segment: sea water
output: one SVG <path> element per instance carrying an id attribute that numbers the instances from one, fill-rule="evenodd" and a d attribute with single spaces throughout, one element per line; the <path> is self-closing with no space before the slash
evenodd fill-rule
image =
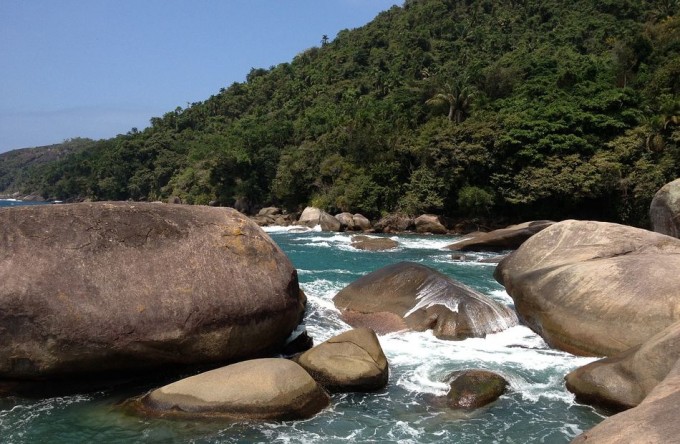
<path id="1" fill-rule="evenodd" d="M 151 387 L 118 388 L 91 393 L 42 399 L 0 398 L 0 442 L 7 443 L 232 443 L 262 442 L 293 443 L 388 443 L 565 443 L 602 420 L 603 416 L 592 408 L 578 404 L 564 386 L 563 376 L 571 370 L 592 361 L 549 348 L 540 338 L 526 327 L 518 326 L 487 337 L 457 341 L 438 340 L 429 332 L 402 332 L 381 336 L 380 341 L 390 365 L 389 385 L 376 393 L 332 395 L 331 406 L 311 419 L 303 421 L 232 423 L 217 421 L 185 421 L 137 418 L 123 413 L 118 405 L 121 401 Z M 454 262 L 445 246 L 453 241 L 453 237 L 404 235 L 391 237 L 399 242 L 399 249 L 382 252 L 359 251 L 350 247 L 350 234 L 334 234 L 315 231 L 294 232 L 286 228 L 268 228 L 270 235 L 288 255 L 298 270 L 301 285 L 309 299 L 305 325 L 317 344 L 350 328 L 339 317 L 331 298 L 343 287 L 362 276 L 383 266 L 401 261 L 412 261 L 429 266 L 470 286 L 504 304 L 512 306 L 512 301 L 492 276 L 495 265 L 476 262 L 492 254 L 466 254 L 467 262 Z M 501 374 L 510 382 L 510 390 L 490 406 L 470 412 L 451 411 L 435 399 L 447 393 L 447 385 L 441 382 L 450 372 L 470 368 L 487 369 Z"/>

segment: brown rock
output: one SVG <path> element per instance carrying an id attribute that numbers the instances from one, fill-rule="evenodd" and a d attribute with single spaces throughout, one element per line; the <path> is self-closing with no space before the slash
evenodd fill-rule
<path id="1" fill-rule="evenodd" d="M 306 207 L 298 220 L 297 225 L 308 226 L 306 227 L 313 228 L 318 225 L 321 227 L 322 231 L 335 231 L 333 232 L 341 231 L 341 223 L 336 218 L 325 212 L 317 208 L 311 207 Z"/>
<path id="2" fill-rule="evenodd" d="M 354 231 L 355 229 L 354 218 L 352 214 L 347 212 L 344 212 L 339 214 L 335 215 L 335 217 L 347 231 Z"/>
<path id="3" fill-rule="evenodd" d="M 441 221 L 439 217 L 435 215 L 429 214 L 423 214 L 414 220 L 416 231 L 419 233 L 446 234 L 448 231 Z"/>
<path id="4" fill-rule="evenodd" d="M 374 228 L 377 232 L 392 233 L 400 233 L 406 231 L 411 230 L 415 227 L 413 218 L 400 214 L 391 214 L 382 218 L 375 224 Z"/>
<path id="5" fill-rule="evenodd" d="M 361 250 L 372 251 L 382 251 L 397 248 L 399 245 L 397 241 L 383 237 L 372 237 L 361 235 L 352 236 L 350 245 L 354 248 Z"/>
<path id="6" fill-rule="evenodd" d="M 355 230 L 364 231 L 368 231 L 372 229 L 371 222 L 366 217 L 362 215 L 357 213 L 358 214 L 354 214 L 353 219 Z"/>
<path id="7" fill-rule="evenodd" d="M 680 319 L 680 240 L 649 231 L 605 222 L 563 221 L 545 229 L 528 240 L 516 251 L 498 265 L 494 275 L 514 300 L 520 319 L 553 346 L 576 354 L 606 356 L 622 352 L 641 343 Z"/>
<path id="8" fill-rule="evenodd" d="M 639 406 L 629 410 L 610 417 L 592 429 L 580 435 L 573 440 L 571 444 L 640 444 L 673 443 L 677 442 L 680 435 L 680 423 L 677 409 L 680 404 L 680 361 L 678 361 L 663 381 L 654 388 Z"/>
<path id="9" fill-rule="evenodd" d="M 485 233 L 477 233 L 470 235 L 464 239 L 448 246 L 447 248 L 452 250 L 467 251 L 500 251 L 512 249 L 516 249 L 530 237 L 553 224 L 555 222 L 549 221 L 532 221 Z"/>
<path id="10" fill-rule="evenodd" d="M 234 364 L 184 379 L 155 390 L 145 396 L 138 402 L 131 404 L 138 412 L 153 416 L 186 418 L 205 417 L 218 417 L 241 420 L 288 420 L 305 419 L 313 416 L 329 404 L 329 397 L 304 369 L 294 362 L 283 359 L 257 359 Z"/>
<path id="11" fill-rule="evenodd" d="M 304 309 L 295 269 L 277 245 L 253 223 L 233 209 L 202 206 L 164 205 L 149 203 L 83 203 L 79 204 L 16 207 L 0 210 L 0 373 L 0 378 L 45 378 L 122 370 L 137 370 L 174 364 L 196 364 L 249 358 L 279 348 L 297 325 Z"/>
<path id="12" fill-rule="evenodd" d="M 447 403 L 449 407 L 456 409 L 475 409 L 486 405 L 498 399 L 507 389 L 508 383 L 503 377 L 495 373 L 489 371 L 477 369 L 454 372 L 447 377 L 445 382 L 450 385 L 450 390 L 447 395 Z"/>
<path id="13" fill-rule="evenodd" d="M 573 371 L 566 376 L 567 388 L 575 394 L 578 400 L 599 405 L 611 406 L 621 409 L 631 408 L 639 404 L 668 374 L 680 357 L 680 322 L 676 322 L 641 345 L 614 356 L 596 361 Z"/>
<path id="14" fill-rule="evenodd" d="M 329 391 L 336 392 L 359 392 L 380 390 L 386 386 L 389 374 L 388 363 L 375 332 L 366 328 L 360 328 L 345 332 L 322 343 L 302 354 L 296 361 L 318 382 Z"/>
<path id="15" fill-rule="evenodd" d="M 458 282 L 434 270 L 419 264 L 402 262 L 382 268 L 359 279 L 340 291 L 333 300 L 345 320 L 350 323 L 358 321 L 357 325 L 369 327 L 377 331 L 383 331 L 386 325 L 400 327 L 405 324 L 409 329 L 420 331 L 432 329 L 436 337 L 443 339 L 463 339 L 469 337 L 483 337 L 487 334 L 501 331 L 516 324 L 517 318 L 510 309 Z"/>

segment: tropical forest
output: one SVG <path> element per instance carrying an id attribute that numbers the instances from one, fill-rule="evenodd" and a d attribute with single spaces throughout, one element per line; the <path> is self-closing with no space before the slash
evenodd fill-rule
<path id="1" fill-rule="evenodd" d="M 251 210 L 274 205 L 295 213 L 310 204 L 332 213 L 354 211 L 372 218 L 395 212 L 413 215 L 432 213 L 452 218 L 506 221 L 577 218 L 613 221 L 639 226 L 647 225 L 650 199 L 661 186 L 680 175 L 680 6 L 679 0 L 408 0 L 383 12 L 363 27 L 321 37 L 287 63 L 250 69 L 245 81 L 227 85 L 203 101 L 184 105 L 152 119 L 148 127 L 105 140 L 72 139 L 53 146 L 18 150 L 0 155 L 0 193 L 32 193 L 62 201 L 99 200 L 157 201 L 176 196 L 188 204 L 238 205 Z"/>

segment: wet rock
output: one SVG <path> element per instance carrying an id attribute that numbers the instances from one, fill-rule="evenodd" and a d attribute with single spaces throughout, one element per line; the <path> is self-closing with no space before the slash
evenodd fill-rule
<path id="1" fill-rule="evenodd" d="M 332 338 L 304 353 L 297 358 L 297 362 L 310 373 L 315 380 L 328 390 L 335 392 L 362 392 L 379 390 L 386 386 L 389 374 L 388 363 L 375 332 L 366 328 L 360 328 L 345 332 Z"/>
<path id="2" fill-rule="evenodd" d="M 333 299 L 335 305 L 341 312 L 342 318 L 355 327 L 368 327 L 378 331 L 385 331 L 385 326 L 404 327 L 418 331 L 432 329 L 436 337 L 443 339 L 463 339 L 469 337 L 483 337 L 487 334 L 501 331 L 517 323 L 517 319 L 513 311 L 506 307 L 462 284 L 428 267 L 416 263 L 402 262 L 382 268 L 359 279 L 343 289 Z"/>
<path id="3" fill-rule="evenodd" d="M 450 390 L 447 395 L 447 405 L 452 408 L 457 409 L 474 409 L 482 407 L 494 401 L 504 394 L 509 383 L 501 376 L 493 372 L 477 369 L 465 370 L 455 372 L 446 377 L 445 382 L 450 385 Z"/>
<path id="4" fill-rule="evenodd" d="M 429 214 L 424 214 L 414 220 L 416 231 L 419 233 L 446 234 L 448 231 L 441 221 L 439 217 L 435 215 Z"/>
<path id="5" fill-rule="evenodd" d="M 680 319 L 680 240 L 649 231 L 610 223 L 586 221 L 563 221 L 545 229 L 528 240 L 516 251 L 498 265 L 495 276 L 515 302 L 515 307 L 522 321 L 554 347 L 579 355 L 608 356 L 622 352 L 643 342 Z"/>
<path id="6" fill-rule="evenodd" d="M 250 358 L 279 349 L 298 324 L 304 309 L 304 296 L 299 289 L 296 271 L 286 256 L 266 234 L 233 208 L 118 202 L 13 207 L 0 211 L 0 338 L 0 378 L 41 379 L 127 370 L 139 372 L 174 365 L 198 364 Z"/>
<path id="7" fill-rule="evenodd" d="M 641 403 L 645 398 L 668 374 L 680 357 L 680 322 L 676 322 L 644 343 L 617 355 L 590 363 L 573 371 L 566 376 L 567 388 L 575 394 L 579 401 L 621 409 L 631 408 Z"/>
<path id="8" fill-rule="evenodd" d="M 361 235 L 352 236 L 351 241 L 351 246 L 356 249 L 370 251 L 383 251 L 397 248 L 399 245 L 397 241 L 383 237 L 372 237 Z"/>
<path id="9" fill-rule="evenodd" d="M 150 392 L 139 401 L 132 403 L 132 407 L 139 413 L 152 416 L 185 418 L 218 417 L 239 420 L 288 420 L 305 419 L 313 416 L 329 405 L 329 397 L 325 392 L 304 369 L 293 361 L 282 359 L 255 359 L 234 364 L 181 380 Z"/>
<path id="10" fill-rule="evenodd" d="M 513 249 L 517 249 L 524 242 L 532 236 L 555 223 L 551 221 L 533 221 L 521 224 L 509 226 L 505 228 L 485 233 L 476 233 L 468 236 L 464 239 L 448 246 L 447 249 L 462 251 L 500 251 Z"/>
<path id="11" fill-rule="evenodd" d="M 680 238 L 680 179 L 677 179 L 665 185 L 657 192 L 652 200 L 649 213 L 652 230 L 659 233 L 668 235 L 676 238 Z"/>

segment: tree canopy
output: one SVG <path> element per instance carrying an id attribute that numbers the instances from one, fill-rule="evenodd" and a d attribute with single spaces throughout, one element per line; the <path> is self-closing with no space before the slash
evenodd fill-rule
<path id="1" fill-rule="evenodd" d="M 265 69 L 251 69 L 244 83 L 235 83 L 204 100 L 153 118 L 149 128 L 93 143 L 43 164 L 27 167 L 21 177 L 8 184 L 0 167 L 0 182 L 8 190 L 37 191 L 48 199 L 155 200 L 175 195 L 192 204 L 248 202 L 252 207 L 276 204 L 295 212 L 310 203 L 330 211 L 359 211 L 372 218 L 393 210 L 409 213 L 433 212 L 452 217 L 481 217 L 512 220 L 540 218 L 589 218 L 644 225 L 653 192 L 680 174 L 680 6 L 678 0 L 577 0 L 568 3 L 552 0 L 407 0 L 402 6 L 389 9 L 361 28 L 340 31 L 333 40 L 323 35 L 321 46 L 301 51 L 292 61 Z"/>

